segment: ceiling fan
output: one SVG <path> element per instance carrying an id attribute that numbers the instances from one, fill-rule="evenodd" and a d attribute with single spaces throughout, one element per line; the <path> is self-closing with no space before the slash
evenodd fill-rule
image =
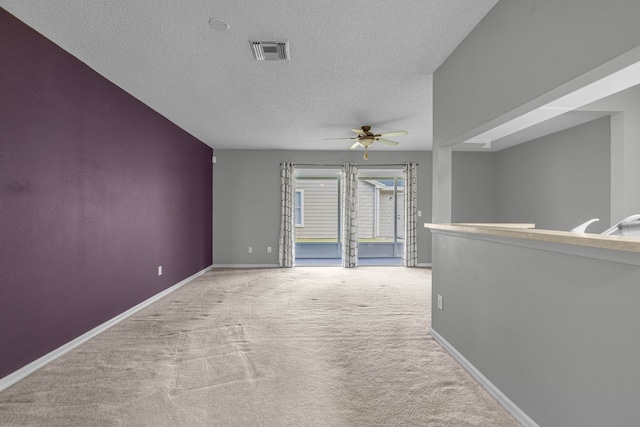
<path id="1" fill-rule="evenodd" d="M 349 148 L 350 151 L 360 146 L 365 147 L 364 160 L 368 160 L 368 147 L 377 141 L 387 145 L 394 146 L 398 145 L 400 143 L 386 139 L 386 137 L 395 136 L 406 135 L 409 133 L 405 131 L 388 132 L 377 134 L 370 132 L 371 126 L 366 125 L 359 128 L 352 128 L 351 130 L 357 134 L 357 136 L 346 138 L 325 138 L 322 140 L 332 140 L 345 139 L 356 140 Z"/>

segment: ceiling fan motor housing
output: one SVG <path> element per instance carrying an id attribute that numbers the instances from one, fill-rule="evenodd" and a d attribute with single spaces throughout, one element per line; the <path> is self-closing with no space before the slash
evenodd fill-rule
<path id="1" fill-rule="evenodd" d="M 368 148 L 376 141 L 386 145 L 397 146 L 397 142 L 385 139 L 388 136 L 395 136 L 406 135 L 409 133 L 405 131 L 386 132 L 386 133 L 375 134 L 370 131 L 371 126 L 365 125 L 358 128 L 351 128 L 351 130 L 357 134 L 357 136 L 348 138 L 332 138 L 335 139 L 346 139 L 355 140 L 356 142 L 349 147 L 349 150 L 353 150 L 359 146 L 365 148 L 364 160 L 368 160 Z"/>

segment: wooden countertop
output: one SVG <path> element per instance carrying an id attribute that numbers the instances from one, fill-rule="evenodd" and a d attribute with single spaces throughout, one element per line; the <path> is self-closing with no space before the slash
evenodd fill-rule
<path id="1" fill-rule="evenodd" d="M 535 229 L 534 224 L 472 223 L 461 223 L 441 224 L 425 223 L 423 227 L 435 230 L 505 237 L 532 240 L 596 248 L 634 252 L 640 253 L 640 238 L 627 236 L 614 236 L 586 233 L 577 233 L 562 231 Z"/>

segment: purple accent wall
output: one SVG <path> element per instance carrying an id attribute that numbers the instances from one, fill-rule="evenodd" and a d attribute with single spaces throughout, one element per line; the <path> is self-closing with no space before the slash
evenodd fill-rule
<path id="1" fill-rule="evenodd" d="M 178 127 L 0 8 L 0 379 L 150 297 L 212 264 L 212 149 Z M 156 275 L 158 265 L 163 265 L 163 276 Z"/>

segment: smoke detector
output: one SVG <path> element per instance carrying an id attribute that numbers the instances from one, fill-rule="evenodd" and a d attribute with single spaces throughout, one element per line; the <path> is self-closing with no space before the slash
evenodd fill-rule
<path id="1" fill-rule="evenodd" d="M 214 17 L 209 20 L 209 25 L 215 30 L 221 32 L 223 32 L 229 29 L 229 24 L 223 19 L 218 17 Z"/>
<path id="2" fill-rule="evenodd" d="M 255 59 L 261 61 L 265 60 L 269 61 L 284 60 L 290 60 L 289 45 L 289 41 L 250 41 Z"/>

